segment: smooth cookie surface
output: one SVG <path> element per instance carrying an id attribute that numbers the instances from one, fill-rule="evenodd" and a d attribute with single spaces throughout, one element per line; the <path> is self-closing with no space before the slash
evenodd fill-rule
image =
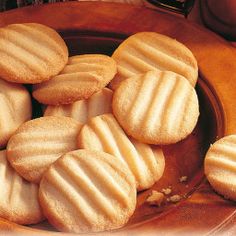
<path id="1" fill-rule="evenodd" d="M 83 233 L 104 231 L 122 227 L 128 220 L 135 210 L 136 202 L 136 192 L 135 181 L 128 168 L 114 157 L 106 153 L 86 150 L 78 150 L 68 153 L 59 158 L 46 172 L 40 184 L 39 199 L 45 215 L 48 219 L 50 223 L 60 230 L 67 232 Z"/>

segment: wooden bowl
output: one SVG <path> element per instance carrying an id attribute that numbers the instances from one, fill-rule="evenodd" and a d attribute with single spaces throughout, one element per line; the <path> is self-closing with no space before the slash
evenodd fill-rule
<path id="1" fill-rule="evenodd" d="M 153 10 L 120 4 L 108 3 L 80 2 L 69 2 L 33 7 L 28 7 L 3 13 L 0 14 L 0 27 L 11 23 L 36 22 L 47 25 L 57 30 L 67 43 L 71 55 L 87 53 L 102 53 L 110 55 L 121 42 L 130 35 L 140 31 L 153 31 L 171 36 L 182 42 L 192 50 L 199 64 L 199 79 L 196 87 L 200 105 L 200 116 L 196 127 L 190 136 L 184 140 L 176 144 L 163 147 L 166 159 L 166 167 L 164 175 L 152 188 L 138 194 L 138 201 L 136 210 L 129 223 L 123 228 L 112 233 L 117 234 L 135 234 L 140 235 L 155 234 L 187 234 L 191 233 L 204 234 L 227 231 L 229 233 L 235 232 L 233 225 L 236 206 L 234 202 L 226 200 L 214 192 L 204 177 L 203 164 L 204 157 L 209 145 L 222 136 L 236 132 L 236 107 L 235 103 L 236 95 L 236 62 L 235 58 L 236 52 L 234 48 L 224 40 L 212 33 L 183 19 Z M 181 201 L 175 204 L 166 201 L 161 207 L 152 207 L 144 202 L 151 190 L 159 190 L 171 186 L 172 191 L 171 195 L 176 194 L 181 195 Z M 53 228 L 46 222 L 32 226 L 20 226 L 2 219 L 0 223 L 0 228 L 6 231 L 22 233 L 52 234 Z M 187 182 L 181 183 L 178 179 L 182 176 L 188 176 Z M 35 114 L 39 115 L 38 107 L 35 103 Z"/>

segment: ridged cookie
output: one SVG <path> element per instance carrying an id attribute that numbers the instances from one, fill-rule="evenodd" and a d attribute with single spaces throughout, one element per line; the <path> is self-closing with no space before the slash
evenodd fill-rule
<path id="1" fill-rule="evenodd" d="M 68 50 L 64 41 L 56 31 L 44 25 L 33 23 L 27 23 L 23 24 L 12 24 L 0 29 L 0 77 L 8 81 L 19 83 L 26 83 L 35 84 L 47 80 L 56 75 L 61 71 L 67 62 L 68 58 Z"/>
<path id="2" fill-rule="evenodd" d="M 60 74 L 45 82 L 37 85 L 34 88 L 33 95 L 35 99 L 44 104 L 55 105 L 72 103 L 78 100 L 87 99 L 94 93 L 102 89 L 109 83 L 116 73 L 117 69 L 115 61 L 110 57 L 105 55 L 95 54 L 88 54 L 84 55 L 81 55 L 70 57 L 68 63 Z"/>
<path id="3" fill-rule="evenodd" d="M 187 137 L 193 130 L 197 122 L 199 114 L 199 108 L 197 95 L 194 89 L 184 77 L 172 72 L 151 71 L 142 75 L 138 75 L 123 81 L 114 93 L 112 106 L 114 114 L 120 124 L 127 134 L 140 141 L 145 143 L 161 145 L 175 143 Z"/>
<path id="4" fill-rule="evenodd" d="M 29 92 L 21 85 L 11 83 L 0 79 L 0 136 L 0 147 L 4 147 L 7 143 L 10 137 L 21 124 L 30 119 L 32 114 L 31 99 Z"/>
<path id="5" fill-rule="evenodd" d="M 48 117 L 42 117 L 27 122 L 20 126 L 19 128 L 10 139 L 7 146 L 7 156 L 8 160 L 16 171 L 23 177 L 30 182 L 39 183 L 42 176 L 46 169 L 64 153 L 77 149 L 77 137 L 82 125 L 73 119 L 68 117 L 55 117 L 52 116 Z"/>
<path id="6" fill-rule="evenodd" d="M 236 135 L 231 135 L 220 139 L 213 144 L 209 149 L 207 153 L 205 158 L 204 165 L 205 174 L 212 187 L 220 194 L 229 199 L 236 201 Z"/>
<path id="7" fill-rule="evenodd" d="M 81 148 L 100 151 L 103 151 L 115 156 L 120 160 L 127 165 L 133 174 L 136 180 L 137 189 L 140 191 L 146 189 L 150 187 L 158 180 L 159 180 L 163 173 L 165 164 L 164 156 L 162 151 L 159 147 L 152 148 L 148 145 L 144 144 L 132 139 L 129 139 L 120 126 L 112 114 L 107 114 L 95 117 L 89 120 L 87 124 L 83 126 L 80 133 L 78 137 L 78 147 Z"/>
<path id="8" fill-rule="evenodd" d="M 113 91 L 107 88 L 104 88 L 98 92 L 94 94 L 88 99 L 77 101 L 71 104 L 54 106 L 47 106 L 47 107 L 44 113 L 44 116 L 65 116 L 73 118 L 84 124 L 89 119 L 95 116 L 101 115 L 107 113 L 111 113 L 112 111 L 111 105 L 112 101 Z"/>
<path id="9" fill-rule="evenodd" d="M 114 229 L 122 227 L 128 220 L 135 210 L 136 202 L 136 193 L 135 180 L 127 167 L 123 163 L 118 161 L 115 157 L 105 153 L 86 150 L 78 150 L 68 153 L 59 158 L 47 171 L 43 177 L 40 184 L 39 195 L 39 199 L 45 215 L 48 219 L 50 223 L 60 230 L 68 232 L 82 233 L 89 232 L 96 232 Z"/>
<path id="10" fill-rule="evenodd" d="M 185 77 L 189 81 L 192 86 L 195 86 L 197 80 L 198 74 L 198 69 L 197 62 L 191 51 L 184 45 L 176 40 L 164 35 L 153 32 L 141 32 L 131 36 L 121 43 L 119 47 L 115 51 L 111 57 L 117 62 L 117 66 L 118 72 L 115 78 L 111 82 L 111 88 L 116 89 L 120 82 L 125 79 L 135 75 L 144 73 L 151 70 L 172 71 L 181 75 Z"/>
<path id="11" fill-rule="evenodd" d="M 7 161 L 6 155 L 6 151 L 0 151 L 0 181 L 1 185 L 0 204 L 0 217 L 8 220 L 15 223 L 22 224 L 34 224 L 38 223 L 44 219 L 42 211 L 38 201 L 38 185 L 30 183 L 25 180 L 17 174 Z"/>

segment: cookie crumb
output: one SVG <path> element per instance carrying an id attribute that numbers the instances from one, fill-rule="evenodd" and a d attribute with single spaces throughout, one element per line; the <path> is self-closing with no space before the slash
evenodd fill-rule
<path id="1" fill-rule="evenodd" d="M 149 205 L 156 206 L 161 206 L 162 203 L 164 199 L 164 194 L 160 192 L 153 190 L 146 200 L 146 201 Z"/>
<path id="2" fill-rule="evenodd" d="M 172 192 L 171 188 L 167 187 L 169 188 L 164 188 L 160 191 L 166 195 L 168 195 Z"/>
<path id="3" fill-rule="evenodd" d="M 180 201 L 181 200 L 181 196 L 179 195 L 174 195 L 167 199 L 168 202 L 176 203 Z"/>
<path id="4" fill-rule="evenodd" d="M 179 179 L 180 182 L 183 183 L 181 182 L 186 182 L 188 178 L 187 176 L 181 176 Z"/>

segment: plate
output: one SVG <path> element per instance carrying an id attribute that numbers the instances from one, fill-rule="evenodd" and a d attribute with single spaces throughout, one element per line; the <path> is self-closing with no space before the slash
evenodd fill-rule
<path id="1" fill-rule="evenodd" d="M 236 133 L 236 107 L 235 103 L 236 97 L 236 59 L 236 50 L 221 38 L 210 32 L 183 19 L 153 10 L 121 4 L 110 3 L 78 2 L 67 2 L 24 8 L 10 11 L 0 14 L 0 27 L 11 23 L 36 22 L 47 25 L 57 30 L 62 36 L 69 47 L 70 55 L 86 53 L 102 53 L 110 55 L 121 42 L 130 35 L 142 31 L 154 31 L 175 38 L 190 48 L 197 59 L 199 66 L 199 79 L 196 87 L 200 104 L 200 116 L 197 126 L 188 138 L 174 145 L 163 147 L 166 158 L 166 169 L 163 178 L 149 190 L 139 193 L 136 211 L 126 226 L 119 230 L 113 232 L 117 234 L 144 235 L 150 234 L 181 235 L 190 233 L 205 234 L 227 231 L 229 235 L 235 233 L 234 223 L 236 206 L 234 202 L 226 200 L 214 192 L 204 177 L 203 168 L 203 160 L 209 145 L 219 138 L 225 135 Z M 151 190 L 159 190 L 170 186 L 173 194 L 178 194 L 182 197 L 181 201 L 175 204 L 167 202 L 160 207 L 151 207 L 144 202 Z M 46 222 L 32 226 L 20 226 L 2 219 L 0 223 L 0 229 L 15 232 L 32 232 L 40 234 L 50 234 L 54 229 Z M 182 176 L 188 176 L 187 182 L 181 183 L 178 179 Z M 34 113 L 38 114 L 37 105 Z"/>

